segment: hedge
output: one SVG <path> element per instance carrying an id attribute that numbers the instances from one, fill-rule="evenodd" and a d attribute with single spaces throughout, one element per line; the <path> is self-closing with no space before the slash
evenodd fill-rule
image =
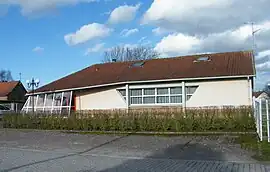
<path id="1" fill-rule="evenodd" d="M 138 110 L 126 112 L 124 111 L 90 111 L 82 113 L 72 113 L 70 116 L 64 117 L 60 114 L 8 114 L 3 117 L 3 128 L 9 128 L 36 129 L 57 130 L 72 130 L 95 131 L 132 131 L 136 132 L 145 131 L 170 132 L 193 132 L 212 131 L 219 132 L 217 131 L 226 132 L 244 132 L 255 131 L 256 127 L 252 113 L 252 109 L 249 107 L 241 107 L 237 108 L 232 107 L 226 108 L 219 109 L 215 108 L 201 109 L 189 109 L 184 112 L 180 110 L 144 110 L 138 111 Z"/>

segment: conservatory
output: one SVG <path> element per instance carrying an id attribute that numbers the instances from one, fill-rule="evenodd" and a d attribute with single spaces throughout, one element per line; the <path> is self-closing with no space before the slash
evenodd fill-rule
<path id="1" fill-rule="evenodd" d="M 27 113 L 30 112 L 37 112 L 44 113 L 48 112 L 50 113 L 65 114 L 69 114 L 72 108 L 72 102 L 73 104 L 72 97 L 72 91 L 67 91 L 69 92 L 50 93 L 40 94 L 32 96 L 33 95 L 28 96 L 28 98 L 22 110 L 22 111 Z"/>

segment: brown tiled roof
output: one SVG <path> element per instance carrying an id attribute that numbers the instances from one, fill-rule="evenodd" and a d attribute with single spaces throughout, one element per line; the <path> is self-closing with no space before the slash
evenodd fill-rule
<path id="1" fill-rule="evenodd" d="M 16 87 L 19 82 L 20 81 L 12 81 L 10 82 L 0 82 L 0 97 L 3 97 L 8 96 L 9 93 Z"/>
<path id="2" fill-rule="evenodd" d="M 40 88 L 35 91 L 38 92 L 52 91 L 66 89 L 76 88 L 106 84 L 110 84 L 122 82 L 155 80 L 176 79 L 192 78 L 211 77 L 250 75 L 255 75 L 253 60 L 253 55 L 252 51 L 242 51 L 240 52 L 234 52 L 210 54 L 206 54 L 167 58 L 146 60 L 142 67 L 129 67 L 135 62 L 119 62 L 100 64 L 96 64 L 77 72 L 62 78 Z M 210 61 L 193 62 L 198 58 L 204 56 L 210 57 Z"/>

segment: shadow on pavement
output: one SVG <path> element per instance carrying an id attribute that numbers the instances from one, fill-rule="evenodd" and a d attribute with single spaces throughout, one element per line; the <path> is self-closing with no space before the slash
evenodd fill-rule
<path id="1" fill-rule="evenodd" d="M 168 148 L 160 152 L 157 152 L 149 156 L 142 159 L 134 159 L 125 161 L 121 164 L 117 166 L 100 171 L 98 172 L 112 172 L 117 171 L 121 172 L 130 171 L 181 171 L 179 172 L 186 171 L 206 171 L 204 172 L 213 171 L 221 171 L 221 170 L 233 172 L 238 172 L 239 168 L 238 164 L 226 162 L 222 152 L 218 151 L 214 151 L 210 148 L 207 147 L 200 144 L 178 144 Z M 85 170 L 79 172 L 89 172 L 92 170 Z"/>

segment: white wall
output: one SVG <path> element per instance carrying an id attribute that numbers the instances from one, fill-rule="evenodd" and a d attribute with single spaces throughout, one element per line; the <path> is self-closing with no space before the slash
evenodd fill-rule
<path id="1" fill-rule="evenodd" d="M 199 85 L 199 86 L 194 94 L 186 103 L 186 107 L 191 107 L 212 106 L 228 106 L 233 105 L 231 106 L 251 105 L 252 102 L 250 94 L 250 88 L 249 83 L 247 79 L 242 79 L 244 80 L 240 80 L 212 81 L 203 82 L 191 83 L 186 83 L 186 86 L 191 85 Z"/>
<path id="2" fill-rule="evenodd" d="M 185 85 L 188 86 L 197 85 L 198 87 L 193 95 L 186 103 L 186 107 L 192 107 L 215 106 L 234 106 L 251 105 L 252 102 L 250 92 L 251 94 L 250 85 L 248 79 L 243 79 L 241 80 L 225 80 L 211 81 L 189 82 L 185 82 Z M 86 91 L 80 93 L 76 93 L 76 110 L 83 110 L 106 109 L 126 109 L 126 104 L 122 96 L 118 93 L 117 88 L 126 88 L 123 86 L 121 87 L 108 87 L 101 89 L 96 88 Z M 183 82 L 179 82 L 169 83 L 161 83 L 142 85 L 131 85 L 128 87 L 132 88 L 159 87 L 163 87 L 181 86 Z"/>
<path id="3" fill-rule="evenodd" d="M 106 89 L 93 89 L 89 91 L 80 93 L 76 93 L 76 110 L 93 110 L 97 109 L 101 110 L 110 109 L 124 109 L 126 108 L 126 104 L 124 100 L 120 94 L 116 89 L 117 88 L 108 88 Z"/>

